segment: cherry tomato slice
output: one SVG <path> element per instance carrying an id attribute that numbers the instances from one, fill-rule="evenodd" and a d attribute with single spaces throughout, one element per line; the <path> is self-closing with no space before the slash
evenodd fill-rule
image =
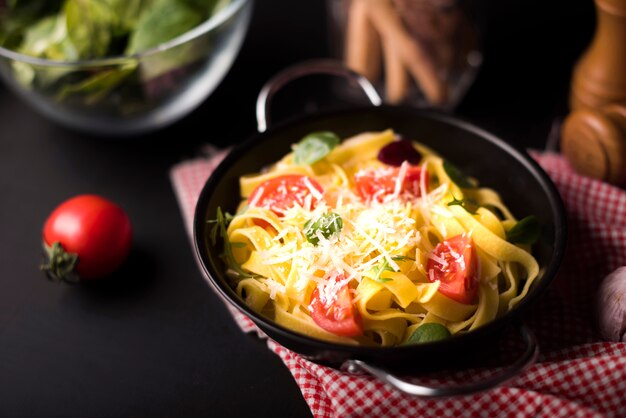
<path id="1" fill-rule="evenodd" d="M 381 203 L 385 196 L 393 194 L 396 190 L 396 185 L 398 178 L 402 173 L 403 168 L 407 170 L 399 190 L 399 196 L 405 196 L 416 197 L 421 196 L 421 180 L 423 175 L 426 186 L 428 183 L 428 173 L 422 170 L 421 167 L 408 165 L 408 167 L 390 167 L 372 170 L 363 170 L 356 173 L 355 177 L 355 181 L 357 192 L 362 199 L 368 201 L 375 200 Z"/>
<path id="2" fill-rule="evenodd" d="M 478 260 L 475 249 L 471 238 L 464 234 L 461 234 L 439 243 L 431 253 L 427 262 L 427 271 L 428 277 L 431 282 L 440 281 L 439 290 L 442 294 L 458 302 L 465 304 L 470 304 L 475 303 L 477 295 L 478 285 L 477 270 L 478 272 Z"/>
<path id="3" fill-rule="evenodd" d="M 255 188 L 249 197 L 248 202 L 249 206 L 254 207 L 262 207 L 270 209 L 279 216 L 283 216 L 286 210 L 296 205 L 306 207 L 309 195 L 311 196 L 310 201 L 310 207 L 306 208 L 311 210 L 321 198 L 323 193 L 323 189 L 318 182 L 308 176 L 292 174 L 275 177 L 266 181 Z"/>
<path id="4" fill-rule="evenodd" d="M 340 286 L 338 290 L 334 291 L 332 283 L 328 285 L 320 284 L 313 291 L 309 308 L 311 316 L 315 323 L 323 329 L 338 336 L 353 337 L 361 335 L 363 333 L 361 316 L 353 303 L 349 286 L 347 284 Z M 338 276 L 335 282 L 340 282 L 344 277 Z"/>

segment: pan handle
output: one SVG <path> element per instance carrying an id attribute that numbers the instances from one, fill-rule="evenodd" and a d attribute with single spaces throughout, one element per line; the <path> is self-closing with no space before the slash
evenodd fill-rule
<path id="1" fill-rule="evenodd" d="M 289 82 L 307 75 L 322 74 L 329 74 L 344 77 L 357 83 L 362 89 L 374 107 L 382 104 L 382 100 L 374 87 L 367 78 L 352 70 L 346 67 L 337 61 L 328 59 L 317 59 L 303 62 L 289 67 L 280 72 L 270 79 L 262 88 L 257 99 L 256 106 L 256 113 L 259 133 L 265 132 L 270 123 L 269 108 L 273 95 Z"/>
<path id="2" fill-rule="evenodd" d="M 357 373 L 362 370 L 367 372 L 404 393 L 422 398 L 438 398 L 454 396 L 467 395 L 491 389 L 504 383 L 510 380 L 534 363 L 538 355 L 538 344 L 534 334 L 525 324 L 521 324 L 519 330 L 526 347 L 525 351 L 522 354 L 514 363 L 496 375 L 481 381 L 449 387 L 436 387 L 412 383 L 405 381 L 390 373 L 380 368 L 371 365 L 360 360 L 350 360 L 346 362 L 348 372 Z"/>

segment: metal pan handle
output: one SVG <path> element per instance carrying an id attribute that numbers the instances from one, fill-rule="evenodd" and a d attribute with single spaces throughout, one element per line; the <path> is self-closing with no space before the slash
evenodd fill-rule
<path id="1" fill-rule="evenodd" d="M 510 380 L 534 363 L 538 355 L 538 344 L 536 338 L 530 329 L 524 323 L 519 327 L 519 331 L 526 346 L 525 350 L 517 360 L 511 365 L 496 375 L 481 381 L 467 384 L 447 387 L 435 387 L 407 382 L 384 370 L 366 363 L 360 360 L 350 360 L 345 363 L 349 372 L 356 373 L 362 370 L 376 377 L 404 393 L 423 398 L 437 398 L 454 396 L 467 395 L 491 389 L 504 383 Z"/>
<path id="2" fill-rule="evenodd" d="M 270 105 L 273 95 L 289 82 L 307 75 L 324 74 L 334 75 L 344 77 L 357 83 L 362 89 L 374 107 L 382 104 L 382 100 L 374 87 L 367 78 L 354 71 L 349 69 L 339 62 L 334 60 L 326 59 L 319 59 L 306 61 L 289 67 L 278 73 L 265 84 L 262 88 L 257 99 L 256 106 L 256 111 L 258 131 L 262 133 L 266 130 L 270 123 L 269 110 Z"/>

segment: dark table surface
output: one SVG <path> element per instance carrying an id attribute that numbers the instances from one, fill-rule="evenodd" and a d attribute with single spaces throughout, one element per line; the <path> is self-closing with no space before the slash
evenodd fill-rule
<path id="1" fill-rule="evenodd" d="M 168 176 L 170 166 L 196 154 L 203 144 L 230 145 L 255 133 L 254 102 L 261 85 L 278 70 L 303 59 L 328 56 L 324 1 L 257 1 L 248 36 L 236 62 L 217 90 L 193 113 L 169 128 L 136 139 L 110 140 L 70 131 L 44 119 L 0 84 L 0 284 L 0 416 L 128 417 L 153 416 L 306 416 L 311 414 L 288 370 L 261 342 L 240 332 L 197 269 Z M 564 115 L 571 67 L 591 37 L 594 24 L 593 4 L 589 1 L 559 1 L 519 0 L 503 2 L 485 2 L 485 61 L 483 69 L 456 113 L 519 147 L 543 147 L 553 122 Z M 49 212 L 64 199 L 83 193 L 95 193 L 108 197 L 126 209 L 134 226 L 134 247 L 127 264 L 111 278 L 96 284 L 73 286 L 48 282 L 39 271 L 41 227 Z M 283 98 L 292 110 L 298 99 Z"/>

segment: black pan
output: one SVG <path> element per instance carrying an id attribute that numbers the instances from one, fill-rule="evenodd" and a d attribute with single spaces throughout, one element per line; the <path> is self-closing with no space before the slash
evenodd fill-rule
<path id="1" fill-rule="evenodd" d="M 202 190 L 196 208 L 194 223 L 195 252 L 202 271 L 214 290 L 227 302 L 252 319 L 268 336 L 287 348 L 319 363 L 337 367 L 349 365 L 351 369 L 365 369 L 401 389 L 417 395 L 432 396 L 466 393 L 490 387 L 511 377 L 535 360 L 537 345 L 532 333 L 519 322 L 527 308 L 535 303 L 556 274 L 564 252 L 566 228 L 563 206 L 557 190 L 547 175 L 525 152 L 517 150 L 502 140 L 481 129 L 452 117 L 426 112 L 410 107 L 371 106 L 311 114 L 276 125 L 236 146 L 215 171 Z M 205 221 L 215 218 L 218 207 L 234 213 L 240 201 L 238 183 L 241 176 L 259 171 L 288 153 L 292 144 L 310 132 L 328 130 L 344 138 L 366 131 L 378 131 L 390 128 L 404 137 L 419 141 L 444 156 L 469 175 L 478 179 L 481 185 L 497 190 L 505 203 L 519 219 L 530 214 L 538 217 L 542 227 L 541 239 L 533 246 L 533 253 L 540 265 L 541 273 L 527 296 L 510 312 L 477 330 L 434 343 L 386 348 L 344 346 L 309 338 L 282 327 L 253 311 L 242 302 L 230 286 L 220 254 L 221 248 L 213 247 L 208 238 L 211 225 Z M 488 381 L 450 390 L 435 390 L 413 385 L 407 387 L 386 371 L 406 372 L 408 364 L 416 365 L 415 359 L 429 359 L 423 369 L 442 368 L 450 364 L 450 358 L 464 357 L 467 352 L 497 343 L 506 328 L 512 324 L 519 327 L 526 346 L 524 353 L 506 372 Z M 313 72 L 346 73 L 334 63 L 314 62 L 288 69 L 267 84 L 259 101 L 260 129 L 264 130 L 264 114 L 267 96 L 290 79 Z M 375 93 L 367 92 L 375 100 Z"/>

